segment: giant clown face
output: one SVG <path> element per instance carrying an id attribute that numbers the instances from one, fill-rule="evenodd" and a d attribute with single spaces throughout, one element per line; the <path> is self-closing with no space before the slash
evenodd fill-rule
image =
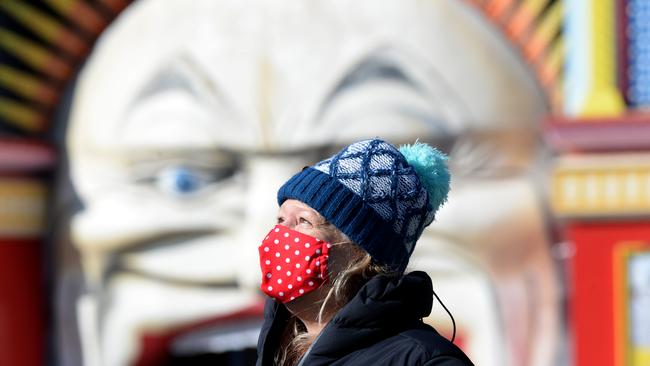
<path id="1" fill-rule="evenodd" d="M 139 0 L 129 7 L 103 34 L 80 75 L 73 102 L 67 140 L 72 182 L 85 208 L 74 215 L 72 230 L 74 244 L 81 254 L 89 292 L 78 303 L 87 359 L 96 359 L 104 365 L 128 365 L 139 353 L 137 337 L 148 329 L 171 327 L 209 317 L 228 314 L 259 303 L 256 246 L 276 216 L 275 191 L 291 174 L 356 139 L 379 136 L 397 144 L 418 139 L 449 144 L 466 132 L 508 129 L 530 124 L 543 110 L 543 103 L 535 84 L 507 46 L 472 9 L 457 1 L 291 1 Z"/>

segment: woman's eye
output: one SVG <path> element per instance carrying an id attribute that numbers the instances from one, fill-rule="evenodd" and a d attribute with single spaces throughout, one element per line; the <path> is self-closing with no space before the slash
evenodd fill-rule
<path id="1" fill-rule="evenodd" d="M 299 221 L 300 224 L 309 225 L 311 226 L 311 224 L 308 220 L 304 218 L 300 218 Z"/>

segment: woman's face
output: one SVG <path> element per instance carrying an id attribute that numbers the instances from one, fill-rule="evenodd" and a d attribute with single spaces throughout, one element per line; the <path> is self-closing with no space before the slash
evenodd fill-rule
<path id="1" fill-rule="evenodd" d="M 284 226 L 302 233 L 309 235 L 327 242 L 331 242 L 333 238 L 331 238 L 323 228 L 327 221 L 316 211 L 307 205 L 297 200 L 291 199 L 287 199 L 281 206 L 278 213 L 277 223 Z"/>
<path id="2" fill-rule="evenodd" d="M 319 213 L 307 205 L 297 200 L 289 199 L 282 204 L 279 210 L 277 220 L 278 224 L 333 244 L 340 242 L 343 236 L 340 232 L 330 225 L 327 222 Z M 311 309 L 315 315 L 320 308 L 321 302 L 326 295 L 331 286 L 329 280 L 317 289 L 302 296 L 286 304 L 288 309 L 294 314 L 303 313 Z M 335 276 L 340 270 L 341 265 L 349 260 L 349 255 L 346 251 L 342 251 L 336 244 L 330 249 L 328 265 L 328 269 L 330 273 L 330 277 Z"/>
<path id="3" fill-rule="evenodd" d="M 359 259 L 365 252 L 355 246 L 344 246 L 339 244 L 350 243 L 349 239 L 335 227 L 327 222 L 325 218 L 309 206 L 300 201 L 292 199 L 287 199 L 281 206 L 278 213 L 277 223 L 331 244 L 329 263 L 328 267 L 331 276 L 335 276 L 352 261 Z"/>
<path id="4" fill-rule="evenodd" d="M 297 200 L 289 199 L 282 204 L 278 213 L 277 223 L 289 228 L 332 244 L 327 264 L 330 280 L 337 277 L 349 264 L 362 258 L 366 253 L 355 245 L 342 245 L 351 243 L 347 237 L 316 211 L 304 203 Z M 339 308 L 330 304 L 323 314 L 322 320 L 317 317 L 321 313 L 323 302 L 332 287 L 331 281 L 326 281 L 316 289 L 285 304 L 288 310 L 303 321 L 317 321 L 322 324 L 326 324 L 333 315 L 337 312 Z"/>

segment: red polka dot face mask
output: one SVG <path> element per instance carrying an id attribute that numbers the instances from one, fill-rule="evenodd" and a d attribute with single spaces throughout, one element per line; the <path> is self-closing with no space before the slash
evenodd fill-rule
<path id="1" fill-rule="evenodd" d="M 276 225 L 265 238 L 259 248 L 262 277 L 261 290 L 269 296 L 283 303 L 289 302 L 317 288 L 328 279 L 327 264 L 330 244 L 306 234 L 301 233 L 281 225 Z"/>

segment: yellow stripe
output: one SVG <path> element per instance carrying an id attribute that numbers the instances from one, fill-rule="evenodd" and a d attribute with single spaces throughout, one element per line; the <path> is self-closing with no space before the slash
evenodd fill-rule
<path id="1" fill-rule="evenodd" d="M 71 13 L 74 8 L 75 4 L 78 1 L 74 0 L 45 0 L 46 2 L 54 8 L 60 13 L 67 16 Z"/>
<path id="2" fill-rule="evenodd" d="M 561 27 L 563 18 L 564 10 L 564 1 L 557 1 L 551 5 L 551 6 L 545 13 L 542 18 L 537 29 L 538 32 L 551 36 L 557 32 Z"/>
<path id="3" fill-rule="evenodd" d="M 561 37 L 553 44 L 540 65 L 539 63 L 538 76 L 544 87 L 548 88 L 560 80 L 559 75 L 561 74 L 565 58 L 565 52 L 564 41 Z"/>
<path id="4" fill-rule="evenodd" d="M 22 129 L 32 131 L 39 131 L 42 127 L 42 123 L 44 120 L 43 115 L 35 111 L 31 108 L 23 104 L 6 98 L 0 97 L 0 117 L 5 118 L 10 123 Z"/>
<path id="5" fill-rule="evenodd" d="M 9 31 L 0 28 L 0 46 L 10 53 L 29 64 L 38 68 L 43 68 L 46 64 L 48 58 L 50 57 L 51 53 L 34 43 Z"/>
<path id="6" fill-rule="evenodd" d="M 0 179 L 0 235 L 7 236 L 31 236 L 41 234 L 44 229 L 44 219 L 45 213 L 46 191 L 45 185 L 41 182 L 25 179 Z"/>
<path id="7" fill-rule="evenodd" d="M 565 56 L 565 48 L 564 39 L 560 37 L 552 46 L 545 61 L 549 68 L 550 69 L 555 71 L 559 73 L 562 69 L 563 63 Z"/>
<path id="8" fill-rule="evenodd" d="M 631 366 L 645 366 L 650 365 L 650 346 L 646 345 L 644 346 L 630 346 L 632 353 L 632 359 Z"/>
<path id="9" fill-rule="evenodd" d="M 614 23 L 615 5 L 614 0 L 599 0 L 588 2 L 591 9 L 585 9 L 591 14 L 589 34 L 591 35 L 590 60 L 592 64 L 590 69 L 592 84 L 585 103 L 581 112 L 584 116 L 620 115 L 626 109 L 620 92 L 617 88 L 616 82 L 615 21 Z"/>
<path id="10" fill-rule="evenodd" d="M 38 93 L 44 90 L 51 91 L 49 87 L 39 80 L 28 73 L 23 72 L 8 66 L 0 65 L 0 84 L 19 95 L 26 97 L 29 99 L 46 103 L 50 101 L 40 100 Z"/>
<path id="11" fill-rule="evenodd" d="M 559 77 L 557 81 L 556 85 L 551 87 L 549 91 L 551 107 L 552 112 L 556 114 L 561 113 L 563 110 L 564 91 L 565 89 L 563 81 L 563 77 Z M 559 70 L 562 74 L 563 69 Z"/>
<path id="12" fill-rule="evenodd" d="M 62 80 L 68 76 L 71 72 L 72 68 L 70 64 L 63 60 L 53 53 L 35 43 L 15 34 L 15 33 L 0 28 L 0 48 L 4 48 L 8 53 L 13 55 L 27 64 L 48 75 L 52 76 L 58 80 Z"/>
<path id="13" fill-rule="evenodd" d="M 107 23 L 106 19 L 86 1 L 82 0 L 44 0 L 59 13 L 67 18 L 89 34 L 94 35 L 104 29 Z"/>
<path id="14" fill-rule="evenodd" d="M 60 31 L 64 30 L 64 25 L 63 25 L 51 17 L 32 7 L 21 1 L 0 1 L 0 6 L 13 16 L 24 25 L 46 40 L 51 42 L 55 40 Z"/>
<path id="15" fill-rule="evenodd" d="M 506 27 L 506 31 L 508 35 L 516 40 L 516 43 L 521 44 L 525 38 L 528 38 L 532 26 L 536 21 L 536 19 L 544 6 L 549 0 L 524 0 L 516 9 L 514 13 L 507 22 Z"/>
<path id="16" fill-rule="evenodd" d="M 563 16 L 563 1 L 556 1 L 551 7 L 543 16 L 539 24 L 533 32 L 532 42 L 538 42 L 547 45 L 551 41 L 553 37 L 561 28 Z"/>
<path id="17" fill-rule="evenodd" d="M 529 14 L 531 18 L 536 18 L 542 10 L 544 7 L 550 0 L 524 0 L 524 1 L 521 6 L 523 10 L 527 12 L 527 14 Z"/>
<path id="18" fill-rule="evenodd" d="M 38 181 L 32 179 L 12 178 L 0 178 L 0 196 L 6 197 L 7 196 L 36 197 L 44 197 L 44 184 Z"/>

